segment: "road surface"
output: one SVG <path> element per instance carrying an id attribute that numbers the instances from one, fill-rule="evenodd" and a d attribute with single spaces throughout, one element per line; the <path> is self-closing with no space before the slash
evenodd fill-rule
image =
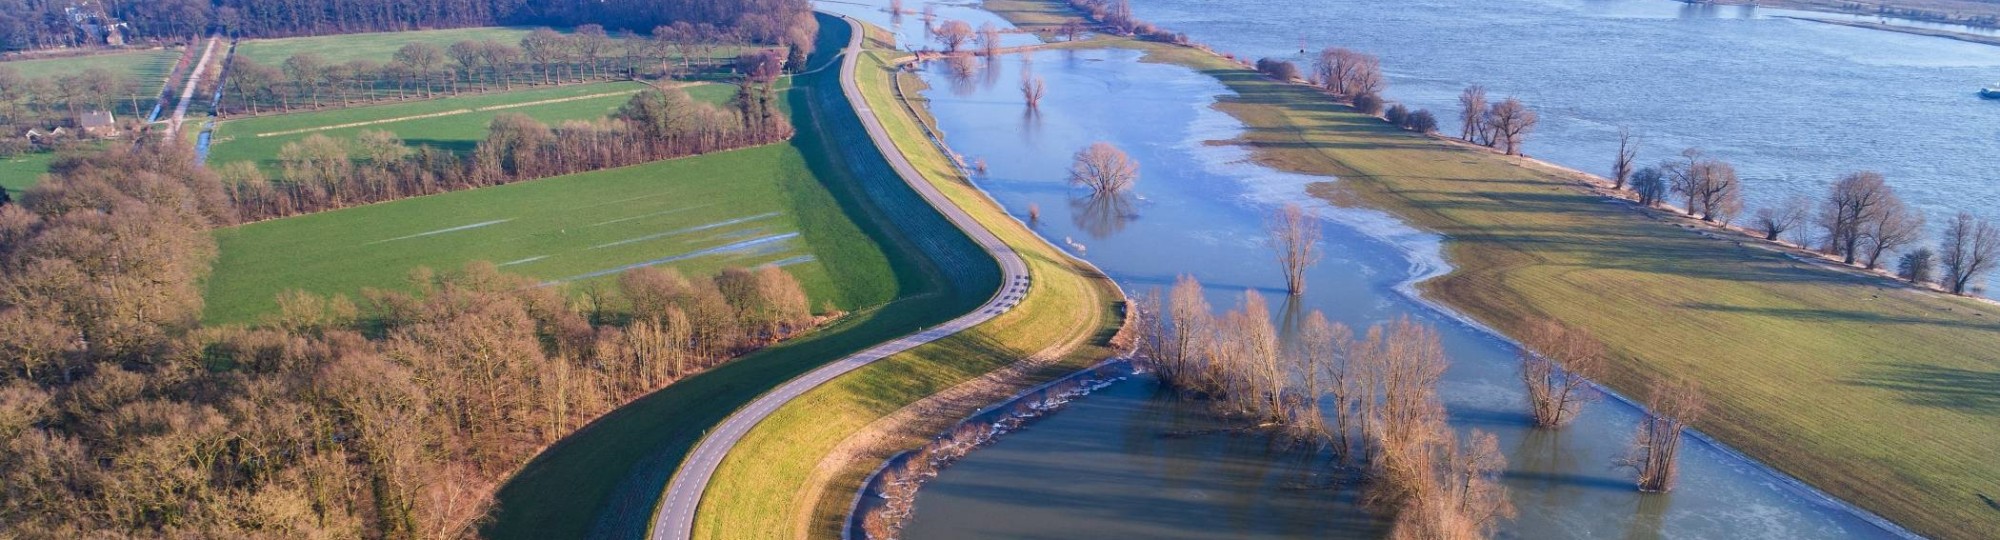
<path id="1" fill-rule="evenodd" d="M 855 73 L 864 32 L 856 21 L 843 16 L 852 29 L 850 41 L 841 54 L 839 74 L 843 93 L 856 110 L 870 138 L 900 176 L 909 185 L 1000 263 L 1003 286 L 983 305 L 972 312 L 932 328 L 869 348 L 800 376 L 763 395 L 725 419 L 704 438 L 677 470 L 657 507 L 649 537 L 655 540 L 686 540 L 692 536 L 696 510 L 706 486 L 726 455 L 751 429 L 789 401 L 826 382 L 878 360 L 957 333 L 996 317 L 1020 301 L 1016 288 L 1024 290 L 1029 278 L 1025 262 L 1017 253 L 926 181 L 897 149 L 855 85 Z"/>
<path id="2" fill-rule="evenodd" d="M 167 133 L 171 135 L 178 133 L 181 127 L 191 100 L 198 84 L 203 76 L 203 71 L 211 58 L 214 49 L 220 37 L 212 35 L 207 41 L 199 60 L 191 69 L 173 114 L 170 118 Z"/>

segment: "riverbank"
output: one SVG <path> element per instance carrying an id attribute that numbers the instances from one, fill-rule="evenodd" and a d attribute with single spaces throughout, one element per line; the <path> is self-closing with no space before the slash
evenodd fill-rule
<path id="1" fill-rule="evenodd" d="M 2000 491 L 2000 469 L 1979 454 L 2000 436 L 1990 419 L 2000 408 L 1990 388 L 2000 381 L 2000 307 L 1888 285 L 1875 278 L 1833 270 L 1693 226 L 1669 214 L 1602 198 L 1555 169 L 1403 131 L 1332 103 L 1315 89 L 1268 80 L 1243 66 L 1197 49 L 1107 39 L 1099 45 L 1143 48 L 1151 60 L 1185 65 L 1216 77 L 1237 94 L 1218 106 L 1252 128 L 1241 140 L 1263 164 L 1289 171 L 1338 177 L 1343 181 L 1311 186 L 1312 194 L 1333 202 L 1378 207 L 1445 237 L 1454 272 L 1418 286 L 1424 294 L 1504 332 L 1516 332 L 1531 318 L 1548 317 L 1588 330 L 1613 351 L 1613 367 L 1603 382 L 1624 395 L 1643 398 L 1651 382 L 1670 375 L 1701 381 L 1713 411 L 1699 425 L 1704 432 L 1810 484 L 1934 538 L 1970 538 L 2000 527 L 2000 515 L 1978 497 Z M 1022 0 L 990 0 L 986 6 L 1024 26 L 1043 28 L 1060 22 L 1052 5 Z"/>
<path id="2" fill-rule="evenodd" d="M 721 464 L 700 504 L 694 535 L 701 538 L 758 538 L 837 535 L 866 476 L 896 452 L 923 445 L 935 433 L 990 402 L 982 399 L 931 399 L 935 396 L 1005 395 L 1082 369 L 1114 354 L 1109 344 L 1121 323 L 1122 292 L 1098 271 L 1050 246 L 967 181 L 893 98 L 893 78 L 897 73 L 889 59 L 899 55 L 872 27 L 856 71 L 856 83 L 866 103 L 855 106 L 880 121 L 897 148 L 929 183 L 1021 255 L 1033 275 L 1016 308 L 970 330 L 875 363 L 815 389 L 777 411 L 743 439 Z M 994 372 L 1019 374 L 1014 377 L 988 378 Z"/>
<path id="3" fill-rule="evenodd" d="M 1943 38 L 1987 45 L 2000 46 L 2000 36 L 1976 34 L 1902 25 L 1861 21 L 1827 19 L 1814 17 L 1778 16 L 1783 18 L 1867 29 Z"/>

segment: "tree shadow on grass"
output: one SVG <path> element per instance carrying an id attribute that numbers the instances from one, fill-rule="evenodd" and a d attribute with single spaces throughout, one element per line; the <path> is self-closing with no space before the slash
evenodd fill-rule
<path id="1" fill-rule="evenodd" d="M 1752 314 L 1822 323 L 1846 322 L 1872 324 L 1919 325 L 2000 331 L 2000 323 L 1988 323 L 1940 318 L 1893 315 L 1875 312 L 1852 310 L 1780 308 L 1762 308 L 1705 303 L 1684 303 L 1680 307 L 1719 312 Z M 2000 395 L 2000 386 L 1996 386 L 1994 391 Z"/>
<path id="2" fill-rule="evenodd" d="M 2000 416 L 2000 372 L 1971 370 L 1926 364 L 1881 364 L 1858 377 L 1846 380 L 1845 384 L 1895 391 L 1904 403 L 1986 416 Z"/>

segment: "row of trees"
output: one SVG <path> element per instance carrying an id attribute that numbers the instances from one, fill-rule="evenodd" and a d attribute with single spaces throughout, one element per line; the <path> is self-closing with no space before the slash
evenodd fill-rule
<path id="1" fill-rule="evenodd" d="M 728 270 L 711 280 L 686 278 L 669 270 L 637 269 L 619 277 L 617 301 L 598 295 L 573 296 L 479 262 L 450 274 L 417 270 L 404 291 L 365 291 L 360 301 L 292 292 L 279 297 L 279 310 L 257 326 L 202 327 L 201 282 L 216 251 L 208 228 L 234 221 L 217 180 L 181 149 L 164 145 L 134 152 L 120 147 L 102 155 L 62 159 L 51 178 L 28 191 L 20 205 L 0 205 L 0 463 L 0 529 L 28 537 L 145 536 L 149 537 L 442 538 L 471 536 L 490 505 L 494 487 L 536 451 L 622 402 L 818 323 L 796 281 L 778 268 Z"/>
<path id="2" fill-rule="evenodd" d="M 490 40 L 463 40 L 444 47 L 420 41 L 404 45 L 385 63 L 360 58 L 337 64 L 314 52 L 298 53 L 273 66 L 240 56 L 233 58 L 223 103 L 227 114 L 300 107 L 414 95 L 429 97 L 438 92 L 510 90 L 513 86 L 641 76 L 686 76 L 697 70 L 735 67 L 733 58 L 718 58 L 718 54 L 746 42 L 740 33 L 714 26 L 683 23 L 655 29 L 651 38 L 613 37 L 597 24 L 586 24 L 567 34 L 544 28 L 533 31 L 514 44 Z"/>
<path id="3" fill-rule="evenodd" d="M 152 0 L 144 2 L 111 2 L 107 15 L 126 24 L 127 40 L 156 42 L 215 32 L 249 38 L 505 25 L 574 26 L 599 23 L 615 30 L 642 31 L 683 23 L 727 29 L 754 43 L 811 47 L 817 26 L 806 0 L 636 0 L 527 2 L 523 0 L 349 0 L 326 2 L 295 0 Z M 65 10 L 75 6 L 74 2 L 43 0 L 0 0 L 0 51 L 71 46 L 88 44 L 83 30 L 71 24 Z"/>
<path id="4" fill-rule="evenodd" d="M 487 137 L 467 156 L 428 146 L 410 147 L 390 132 L 364 130 L 351 143 L 316 134 L 282 146 L 278 157 L 280 177 L 272 180 L 251 162 L 232 163 L 219 168 L 227 199 L 244 220 L 254 221 L 410 197 L 609 168 L 772 142 L 791 137 L 793 130 L 788 120 L 777 112 L 769 83 L 746 82 L 736 107 L 725 108 L 697 102 L 681 89 L 650 90 L 634 95 L 613 117 L 592 121 L 572 120 L 552 127 L 520 113 L 501 113 L 490 125 Z"/>
<path id="5" fill-rule="evenodd" d="M 1842 263 L 1874 270 L 1896 260 L 1898 275 L 1913 283 L 1934 284 L 1954 294 L 1972 294 L 2000 261 L 2000 228 L 1992 220 L 1963 212 L 1956 214 L 1930 246 L 1923 245 L 1926 226 L 1924 213 L 1903 201 L 1882 175 L 1868 170 L 1842 175 L 1818 198 L 1796 193 L 1752 212 L 1748 227 L 1768 241 L 1789 240 L 1798 245 L 1812 247 Z M 1637 141 L 1629 132 L 1620 131 L 1620 149 L 1613 164 L 1613 190 L 1630 189 L 1642 205 L 1661 206 L 1669 194 L 1680 197 L 1681 211 L 1708 222 L 1727 226 L 1744 211 L 1743 182 L 1731 165 L 1692 148 L 1683 151 L 1680 157 L 1651 167 L 1635 168 Z"/>
<path id="6" fill-rule="evenodd" d="M 1212 402 L 1220 414 L 1284 433 L 1310 447 L 1332 452 L 1340 462 L 1367 472 L 1371 506 L 1395 515 L 1393 538 L 1486 538 L 1514 511 L 1497 476 L 1506 463 L 1492 435 L 1477 431 L 1463 439 L 1451 430 L 1436 389 L 1447 362 L 1435 330 L 1407 319 L 1372 328 L 1360 336 L 1316 312 L 1275 326 L 1263 297 L 1247 291 L 1239 308 L 1217 316 L 1206 302 L 1200 283 L 1182 276 L 1165 298 L 1156 289 L 1138 300 L 1134 314 L 1139 357 L 1156 371 L 1163 383 L 1187 395 Z"/>

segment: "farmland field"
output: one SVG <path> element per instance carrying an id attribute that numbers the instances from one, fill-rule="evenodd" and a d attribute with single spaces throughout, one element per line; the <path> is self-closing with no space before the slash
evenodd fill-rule
<path id="1" fill-rule="evenodd" d="M 206 318 L 212 322 L 249 322 L 275 307 L 274 294 L 290 289 L 354 295 L 364 288 L 401 288 L 410 270 L 420 267 L 451 271 L 473 260 L 491 261 L 507 271 L 548 281 L 611 285 L 618 270 L 641 264 L 676 268 L 692 276 L 710 275 L 723 267 L 780 263 L 798 277 L 816 306 L 827 301 L 846 309 L 885 301 L 893 285 L 879 249 L 866 240 L 818 184 L 796 149 L 785 144 L 755 148 L 418 198 L 245 225 L 216 232 L 222 251 L 209 284 Z"/>
<path id="2" fill-rule="evenodd" d="M 605 117 L 648 85 L 635 82 L 608 82 L 556 87 L 546 87 L 388 104 L 246 118 L 221 122 L 216 127 L 208 161 L 214 164 L 253 160 L 268 172 L 276 170 L 279 151 L 283 145 L 316 134 L 349 141 L 363 130 L 392 131 L 412 145 L 427 145 L 462 153 L 471 151 L 477 141 L 483 139 L 493 118 L 504 112 L 522 113 L 546 123 Z M 733 85 L 705 84 L 686 88 L 698 100 L 714 103 L 726 102 L 735 94 Z"/>
<path id="3" fill-rule="evenodd" d="M 475 28 L 365 33 L 269 39 L 245 40 L 238 46 L 237 54 L 267 65 L 277 65 L 292 55 L 304 52 L 316 53 L 329 62 L 339 63 L 360 58 L 386 63 L 398 49 L 407 44 L 417 42 L 429 43 L 442 49 L 462 40 L 483 40 L 488 39 L 507 44 L 516 44 L 533 29 L 528 27 L 481 27 Z"/>
<path id="4" fill-rule="evenodd" d="M 148 95 L 156 93 L 180 53 L 176 46 L 157 50 L 143 50 L 58 58 L 16 60 L 0 62 L 0 66 L 12 67 L 20 75 L 27 78 L 48 78 L 77 72 L 91 68 L 102 68 L 113 73 L 128 75 L 138 82 L 141 94 Z"/>
<path id="5" fill-rule="evenodd" d="M 46 173 L 51 162 L 56 154 L 52 152 L 34 152 L 0 159 L 0 187 L 16 193 L 36 183 L 41 175 Z"/>

